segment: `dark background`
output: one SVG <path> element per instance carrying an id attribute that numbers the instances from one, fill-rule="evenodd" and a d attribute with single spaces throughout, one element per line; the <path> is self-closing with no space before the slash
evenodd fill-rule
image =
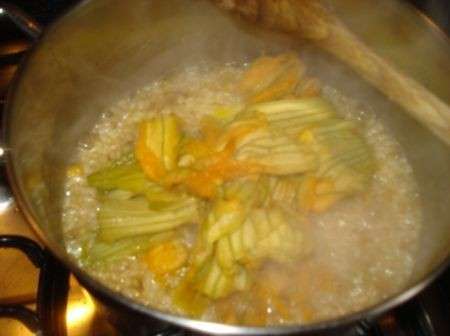
<path id="1" fill-rule="evenodd" d="M 430 17 L 450 36 L 449 16 L 450 18 L 450 0 L 410 0 L 408 1 L 424 12 Z"/>

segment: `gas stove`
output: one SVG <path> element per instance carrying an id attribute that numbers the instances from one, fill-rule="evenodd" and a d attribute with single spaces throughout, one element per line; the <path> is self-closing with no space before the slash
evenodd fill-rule
<path id="1" fill-rule="evenodd" d="M 38 239 L 29 228 L 8 191 L 6 178 L 3 169 L 0 169 L 0 235 L 9 235 L 0 237 L 0 246 L 18 247 L 27 253 L 28 259 L 24 254 L 8 249 L 0 249 L 0 335 L 16 336 L 33 334 L 58 336 L 63 335 L 71 336 L 86 335 L 128 335 L 129 333 L 121 331 L 98 313 L 91 297 L 63 267 L 40 247 Z M 450 336 L 450 269 L 427 289 L 414 299 L 382 316 L 374 322 L 362 321 L 347 336 Z M 22 58 L 32 44 L 29 36 L 18 28 L 7 18 L 3 16 L 0 8 L 0 112 L 4 106 L 8 86 Z M 16 0 L 14 4 L 28 13 L 41 25 L 46 26 L 77 0 L 46 0 L 22 1 Z M 427 10 L 444 30 L 449 31 L 448 16 L 448 2 L 442 1 L 441 10 L 435 10 L 434 4 L 439 1 L 416 1 L 410 1 L 423 10 Z M 187 331 L 171 329 L 166 334 L 171 335 L 189 335 Z M 40 269 L 40 275 L 36 268 Z"/>

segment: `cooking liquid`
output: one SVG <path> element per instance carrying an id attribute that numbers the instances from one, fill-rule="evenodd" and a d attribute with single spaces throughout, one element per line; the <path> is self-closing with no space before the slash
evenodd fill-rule
<path id="1" fill-rule="evenodd" d="M 256 271 L 258 280 L 251 289 L 211 303 L 202 315 L 202 319 L 236 324 L 267 325 L 311 322 L 335 317 L 368 307 L 403 289 L 409 280 L 414 263 L 421 223 L 420 202 L 411 167 L 396 140 L 376 118 L 354 101 L 344 96 L 335 88 L 323 87 L 322 94 L 333 103 L 340 114 L 348 119 L 361 121 L 362 132 L 373 149 L 378 165 L 371 188 L 368 192 L 342 201 L 327 212 L 300 219 L 299 228 L 305 232 L 310 252 L 292 268 L 268 263 Z M 126 99 L 120 101 L 101 117 L 89 138 L 80 144 L 78 156 L 81 169 L 68 174 L 63 219 L 65 241 L 68 252 L 78 260 L 83 252 L 95 239 L 97 202 L 95 190 L 87 185 L 86 176 L 132 149 L 137 133 L 137 125 L 140 120 L 149 118 L 158 113 L 174 113 L 183 120 L 184 128 L 196 133 L 201 117 L 219 106 L 238 106 L 242 104 L 235 90 L 236 82 L 244 68 L 228 64 L 220 69 L 192 68 L 145 87 Z M 183 314 L 172 302 L 171 297 L 150 272 L 139 256 L 129 256 L 105 263 L 88 266 L 84 265 L 90 273 L 108 286 L 146 305 L 174 313 Z M 183 228 L 186 244 L 193 246 L 196 230 L 194 225 Z M 182 269 L 167 279 L 169 286 L 177 283 L 186 270 Z"/>

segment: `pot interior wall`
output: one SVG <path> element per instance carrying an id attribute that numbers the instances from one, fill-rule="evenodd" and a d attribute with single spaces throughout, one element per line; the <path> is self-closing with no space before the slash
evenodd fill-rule
<path id="1" fill-rule="evenodd" d="M 53 244 L 63 250 L 60 226 L 62 187 L 66 166 L 75 160 L 76 147 L 91 129 L 95 122 L 110 105 L 131 93 L 144 84 L 186 66 L 205 62 L 242 62 L 261 54 L 293 50 L 303 53 L 312 70 L 318 77 L 368 105 L 397 136 L 413 166 L 420 190 L 425 215 L 419 261 L 415 278 L 419 278 L 450 255 L 450 217 L 447 207 L 450 202 L 450 150 L 422 127 L 344 66 L 307 43 L 288 36 L 277 34 L 227 16 L 206 1 L 158 1 L 142 0 L 124 1 L 98 0 L 85 2 L 50 29 L 27 62 L 10 103 L 7 140 L 11 148 L 12 162 L 23 198 L 45 234 Z M 375 7 L 370 0 L 360 1 L 343 1 L 338 11 L 350 26 L 360 27 L 362 21 L 356 19 L 363 11 L 364 6 L 374 6 L 372 13 L 378 18 L 365 21 L 362 29 L 357 29 L 362 38 L 382 55 L 389 58 L 409 73 L 430 86 L 445 101 L 449 102 L 448 81 L 450 74 L 449 47 L 405 8 L 388 16 L 382 9 L 393 1 L 379 1 Z M 400 35 L 388 41 L 374 36 L 371 32 L 388 35 L 390 30 L 404 22 L 420 34 L 420 43 L 405 43 L 405 38 Z M 425 44 L 428 51 L 426 55 L 421 51 Z M 413 63 L 409 55 L 417 52 Z"/>

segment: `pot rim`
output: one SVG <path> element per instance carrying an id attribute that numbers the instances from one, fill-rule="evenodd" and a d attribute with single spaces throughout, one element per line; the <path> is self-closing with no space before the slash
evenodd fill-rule
<path id="1" fill-rule="evenodd" d="M 129 309 L 146 317 L 155 318 L 170 324 L 199 332 L 220 335 L 275 335 L 301 333 L 318 332 L 338 327 L 345 327 L 366 320 L 371 320 L 413 298 L 431 283 L 450 266 L 450 254 L 431 271 L 416 281 L 406 289 L 362 310 L 335 318 L 316 322 L 309 324 L 296 324 L 262 327 L 254 327 L 234 325 L 203 321 L 165 312 L 146 306 L 111 289 L 90 275 L 77 264 L 58 243 L 48 237 L 38 224 L 24 191 L 20 188 L 19 179 L 14 170 L 12 154 L 8 149 L 5 154 L 6 160 L 6 172 L 14 197 L 15 202 L 38 237 L 57 259 L 69 269 L 94 297 L 98 296 L 124 308 Z M 32 46 L 22 61 L 13 78 L 10 85 L 2 118 L 3 124 L 2 131 L 5 148 L 9 148 L 10 139 L 11 135 L 9 131 L 13 104 L 18 87 L 30 61 L 47 37 L 49 31 L 55 29 L 60 22 L 74 11 L 93 1 L 91 0 L 83 0 L 68 9 L 64 14 L 45 28 L 39 41 Z M 416 12 L 437 37 L 443 39 L 448 43 L 450 39 L 430 18 L 407 2 L 404 3 Z"/>

